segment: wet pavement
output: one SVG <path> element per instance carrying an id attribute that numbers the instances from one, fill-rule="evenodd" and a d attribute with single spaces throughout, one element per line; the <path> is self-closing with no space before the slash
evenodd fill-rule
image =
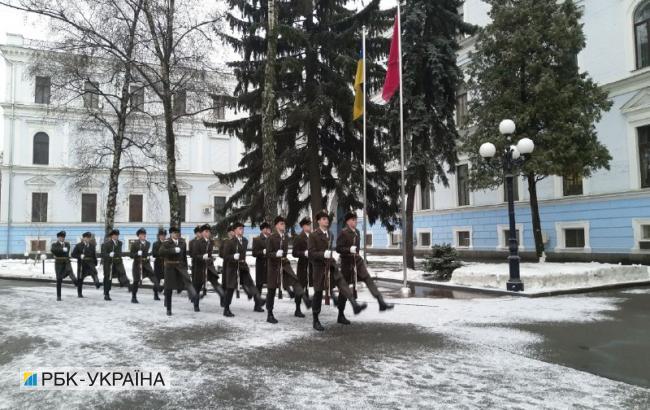
<path id="1" fill-rule="evenodd" d="M 64 287 L 64 302 L 54 303 L 54 285 L 0 280 L 0 408 L 34 407 L 51 408 L 342 408 L 650 408 L 650 321 L 650 289 L 616 291 L 570 297 L 532 299 L 486 296 L 473 293 L 415 288 L 416 299 L 395 299 L 395 311 L 379 314 L 374 303 L 360 316 L 349 315 L 353 326 L 336 325 L 335 309 L 326 306 L 323 313 L 324 333 L 312 332 L 309 319 L 293 318 L 291 301 L 276 301 L 276 316 L 281 322 L 275 326 L 264 323 L 265 314 L 254 313 L 245 298 L 235 301 L 235 319 L 223 319 L 215 296 L 209 293 L 199 314 L 192 312 L 185 295 L 175 295 L 175 315 L 167 319 L 161 303 L 151 300 L 150 290 L 140 292 L 140 305 L 129 304 L 129 293 L 116 287 L 111 304 L 101 300 L 101 292 L 88 288 L 86 299 L 78 300 L 71 285 Z M 173 390 L 163 392 L 20 392 L 17 386 L 18 369 L 33 366 L 138 367 L 167 366 L 174 372 Z M 399 286 L 382 284 L 387 296 L 399 296 Z M 372 301 L 364 289 L 360 289 L 360 299 Z"/>

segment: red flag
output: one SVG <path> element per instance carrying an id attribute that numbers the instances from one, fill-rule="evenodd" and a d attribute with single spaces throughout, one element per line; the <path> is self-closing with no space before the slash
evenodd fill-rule
<path id="1" fill-rule="evenodd" d="M 386 75 L 382 93 L 382 98 L 387 102 L 391 99 L 400 86 L 399 65 L 401 56 L 399 50 L 400 33 L 399 32 L 399 15 L 397 15 L 394 26 L 388 62 Z"/>

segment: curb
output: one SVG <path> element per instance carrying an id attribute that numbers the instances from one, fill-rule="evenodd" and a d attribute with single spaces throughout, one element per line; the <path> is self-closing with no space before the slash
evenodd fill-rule
<path id="1" fill-rule="evenodd" d="M 571 289 L 564 289 L 544 291 L 529 293 L 523 293 L 504 290 L 481 288 L 470 287 L 459 285 L 455 285 L 417 281 L 407 281 L 408 286 L 413 286 L 447 290 L 454 290 L 472 293 L 502 296 L 510 296 L 532 298 L 547 297 L 574 294 L 580 294 L 603 291 L 639 287 L 645 287 L 650 286 L 650 280 L 646 281 L 642 281 L 628 282 Z M 392 283 L 403 284 L 403 280 L 377 277 L 375 281 Z"/>

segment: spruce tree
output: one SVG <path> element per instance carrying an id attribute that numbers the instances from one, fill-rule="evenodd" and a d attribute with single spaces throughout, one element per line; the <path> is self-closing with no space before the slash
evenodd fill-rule
<path id="1" fill-rule="evenodd" d="M 458 39 L 463 35 L 473 32 L 474 28 L 463 21 L 458 11 L 463 2 L 459 0 L 410 0 L 402 5 L 402 34 L 404 119 L 405 148 L 408 154 L 405 173 L 407 202 L 406 206 L 407 222 L 402 224 L 407 254 L 407 266 L 414 268 L 413 245 L 413 216 L 416 186 L 431 186 L 434 179 L 448 185 L 447 172 L 454 170 L 457 157 L 456 147 L 459 137 L 454 118 L 457 91 L 463 81 L 463 75 L 457 64 Z M 399 99 L 395 97 L 391 102 L 389 115 L 391 133 L 394 137 L 394 158 L 399 158 Z"/>
<path id="2" fill-rule="evenodd" d="M 362 146 L 360 126 L 352 121 L 354 95 L 352 87 L 361 44 L 361 26 L 366 24 L 373 34 L 384 32 L 390 25 L 388 14 L 378 10 L 379 0 L 374 0 L 359 13 L 349 9 L 350 0 L 321 1 L 296 0 L 289 2 L 277 2 L 277 44 L 275 88 L 276 107 L 275 140 L 275 155 L 281 176 L 277 182 L 278 196 L 289 224 L 294 224 L 306 209 L 314 213 L 326 207 L 333 194 L 339 206 L 345 210 L 362 208 Z M 227 16 L 232 33 L 223 35 L 224 39 L 242 55 L 242 60 L 230 63 L 237 79 L 234 97 L 227 102 L 244 116 L 236 120 L 205 124 L 242 140 L 245 152 L 236 171 L 216 174 L 222 183 L 232 184 L 241 183 L 241 187 L 226 203 L 224 224 L 234 220 L 248 220 L 255 224 L 264 220 L 262 130 L 262 95 L 264 91 L 267 42 L 266 36 L 268 20 L 267 0 L 228 0 L 231 12 Z M 385 168 L 389 160 L 384 132 L 372 129 L 368 137 L 368 197 L 370 222 L 380 219 L 387 225 L 395 213 L 394 201 L 389 199 L 394 189 L 394 181 Z M 368 57 L 374 62 L 387 53 L 387 41 L 376 34 L 368 47 Z M 380 66 L 369 65 L 369 79 L 376 84 L 383 74 Z M 373 106 L 371 114 L 381 115 L 381 109 Z"/>
<path id="3" fill-rule="evenodd" d="M 580 21 L 582 13 L 573 0 L 560 3 L 555 0 L 486 0 L 491 7 L 490 16 L 493 21 L 480 32 L 469 69 L 471 94 L 470 113 L 474 132 L 468 134 L 463 146 L 472 161 L 471 183 L 474 188 L 490 188 L 503 184 L 501 158 L 496 158 L 492 163 L 498 167 L 492 168 L 478 155 L 479 145 L 489 141 L 495 143 L 499 151 L 520 138 L 527 137 L 534 141 L 536 149 L 520 171 L 528 183 L 533 228 L 537 255 L 541 256 L 544 251 L 537 197 L 537 182 L 551 175 L 588 177 L 596 170 L 609 167 L 610 156 L 606 147 L 598 141 L 595 124 L 611 105 L 606 94 L 586 73 L 579 70 L 577 54 L 585 47 L 585 38 Z M 517 131 L 513 142 L 498 138 L 498 123 L 508 117 L 516 122 Z"/>

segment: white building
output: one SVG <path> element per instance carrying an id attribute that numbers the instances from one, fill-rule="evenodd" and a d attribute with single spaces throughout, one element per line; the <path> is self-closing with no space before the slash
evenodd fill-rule
<path id="1" fill-rule="evenodd" d="M 0 45 L 0 116 L 2 120 L 0 132 L 2 147 L 0 205 L 0 254 L 21 254 L 47 248 L 59 230 L 67 230 L 69 240 L 74 242 L 84 231 L 93 231 L 100 241 L 103 235 L 104 210 L 108 177 L 100 175 L 79 192 L 66 189 L 67 174 L 76 162 L 71 149 L 78 140 L 79 132 L 74 116 L 67 115 L 64 120 L 49 103 L 50 83 L 46 76 L 37 78 L 29 75 L 29 66 L 35 52 L 30 42 L 19 35 L 7 34 L 6 44 Z M 237 139 L 222 135 L 204 126 L 202 117 L 179 121 L 176 129 L 178 156 L 177 168 L 178 184 L 184 207 L 183 235 L 188 236 L 195 224 L 216 221 L 218 217 L 215 212 L 232 192 L 230 188 L 219 183 L 213 171 L 224 172 L 236 169 L 242 149 Z M 146 227 L 153 238 L 159 226 L 169 220 L 168 191 L 152 191 L 141 182 L 131 180 L 129 174 L 122 174 L 120 184 L 115 226 L 121 230 L 126 239 L 133 238 L 137 228 Z M 210 115 L 232 115 L 223 109 Z M 85 102 L 80 98 L 70 104 L 81 106 Z M 145 94 L 145 105 L 151 96 Z"/>

